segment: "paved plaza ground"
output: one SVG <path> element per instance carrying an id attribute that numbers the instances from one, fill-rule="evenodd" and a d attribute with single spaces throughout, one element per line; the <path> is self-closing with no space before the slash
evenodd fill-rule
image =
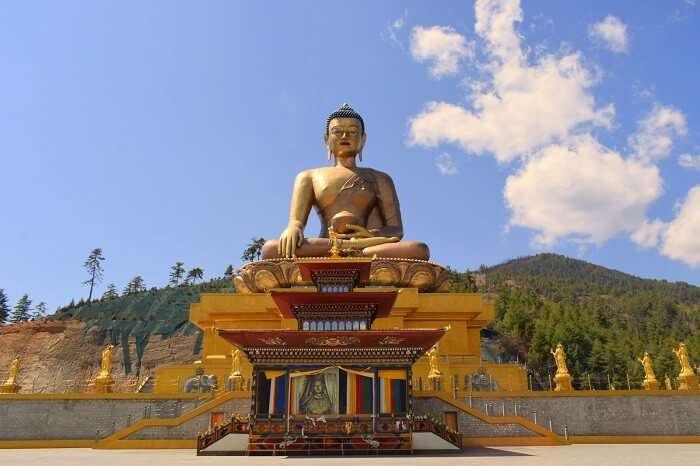
<path id="1" fill-rule="evenodd" d="M 371 457 L 314 457 L 310 458 L 262 457 L 197 457 L 192 450 L 111 450 L 63 449 L 0 450 L 0 466 L 73 466 L 97 464 L 111 466 L 152 466 L 165 465 L 169 466 L 192 465 L 202 466 L 215 465 L 261 465 L 265 466 L 278 465 L 296 466 L 301 464 L 345 466 L 404 465 L 408 463 L 419 466 L 484 465 L 513 466 L 547 465 L 566 466 L 688 466 L 700 465 L 700 444 L 656 445 L 577 445 L 558 447 L 521 447 L 469 449 L 457 456 Z"/>

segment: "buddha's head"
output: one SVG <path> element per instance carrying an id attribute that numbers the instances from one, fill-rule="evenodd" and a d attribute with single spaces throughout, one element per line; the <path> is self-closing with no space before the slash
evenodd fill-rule
<path id="1" fill-rule="evenodd" d="M 328 151 L 338 157 L 354 157 L 362 152 L 363 147 L 366 141 L 366 135 L 364 126 L 364 122 L 361 116 L 347 104 L 343 104 L 338 110 L 334 112 L 327 118 L 326 127 L 324 138 Z"/>

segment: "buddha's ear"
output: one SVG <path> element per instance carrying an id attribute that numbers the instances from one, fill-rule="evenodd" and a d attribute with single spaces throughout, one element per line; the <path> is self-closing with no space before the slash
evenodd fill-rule
<path id="1" fill-rule="evenodd" d="M 365 132 L 363 132 L 362 137 L 362 146 L 363 148 L 365 144 L 367 139 L 367 133 Z"/>
<path id="2" fill-rule="evenodd" d="M 327 131 L 323 136 L 324 144 L 327 145 L 328 145 L 328 143 L 329 135 Z"/>

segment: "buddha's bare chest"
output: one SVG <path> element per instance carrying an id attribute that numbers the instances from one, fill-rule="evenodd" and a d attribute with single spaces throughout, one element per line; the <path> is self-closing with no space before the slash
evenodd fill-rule
<path id="1" fill-rule="evenodd" d="M 313 187 L 316 203 L 322 210 L 334 204 L 339 202 L 344 204 L 350 202 L 359 207 L 375 203 L 376 193 L 372 177 L 369 174 L 361 172 L 354 173 L 347 170 L 331 170 L 333 169 L 320 172 L 314 174 L 313 179 Z"/>

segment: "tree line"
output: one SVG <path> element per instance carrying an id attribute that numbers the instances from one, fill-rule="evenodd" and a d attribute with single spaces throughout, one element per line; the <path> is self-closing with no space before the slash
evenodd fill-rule
<path id="1" fill-rule="evenodd" d="M 41 302 L 32 308 L 32 302 L 27 293 L 23 295 L 14 307 L 10 308 L 5 290 L 0 289 L 0 325 L 18 323 L 41 319 L 47 316 L 47 306 L 45 302 Z M 87 299 L 82 299 L 78 302 L 77 306 L 94 301 L 93 296 L 96 288 L 103 280 L 105 259 L 102 248 L 93 248 L 89 254 L 83 265 L 88 277 L 81 283 L 89 287 Z M 194 285 L 204 280 L 204 269 L 200 267 L 194 267 L 187 270 L 183 261 L 177 261 L 170 269 L 168 286 L 187 286 Z M 102 301 L 115 299 L 121 296 L 129 296 L 147 291 L 147 287 L 144 279 L 140 274 L 130 279 L 120 293 L 115 283 L 108 284 L 100 299 Z M 224 274 L 228 279 L 234 275 L 233 265 L 228 265 Z M 73 299 L 67 307 L 75 307 L 76 303 Z"/>

